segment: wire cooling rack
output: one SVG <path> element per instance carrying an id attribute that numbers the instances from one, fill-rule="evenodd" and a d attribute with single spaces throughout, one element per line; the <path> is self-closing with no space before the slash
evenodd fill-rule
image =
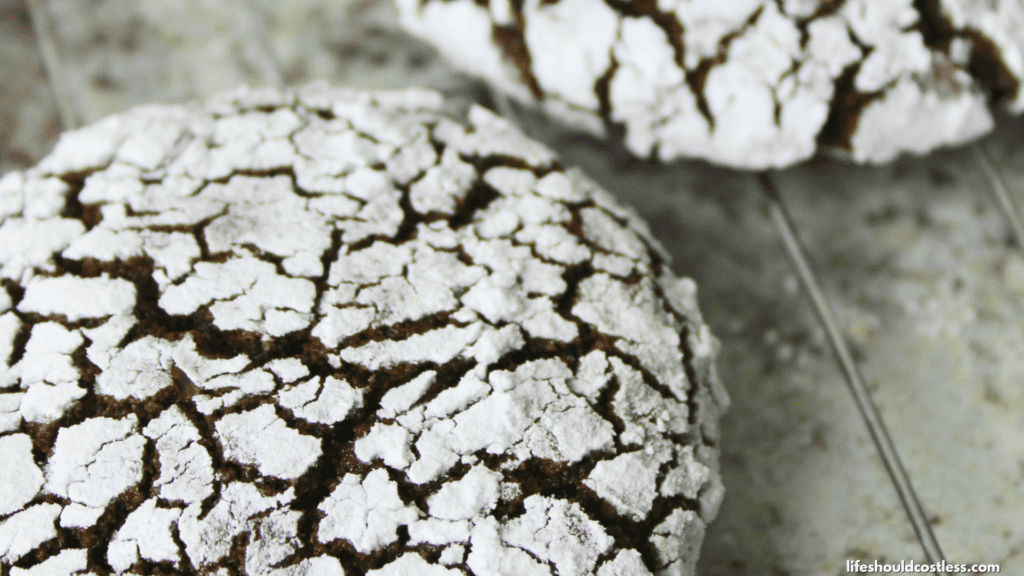
<path id="1" fill-rule="evenodd" d="M 554 144 L 569 164 L 579 164 L 651 221 L 655 233 L 675 257 L 675 270 L 699 280 L 703 311 L 724 345 L 719 368 L 733 398 L 733 408 L 723 422 L 722 464 L 729 495 L 705 542 L 701 574 L 845 574 L 845 560 L 924 561 L 920 539 L 933 559 L 940 554 L 929 533 L 936 533 L 952 563 L 1001 563 L 1004 573 L 1020 573 L 1024 538 L 1024 332 L 1019 321 L 1024 295 L 1024 259 L 1009 245 L 1021 227 L 1001 214 L 1024 181 L 1024 126 L 1011 119 L 980 148 L 938 153 L 880 168 L 856 167 L 820 160 L 773 175 L 843 326 L 843 334 L 890 429 L 928 517 L 920 516 L 915 535 L 847 393 L 839 385 L 843 378 L 773 229 L 784 217 L 779 204 L 760 201 L 754 178 L 694 163 L 659 168 L 639 165 L 612 146 L 563 134 L 527 115 L 532 133 Z M 140 103 L 179 101 L 205 96 L 240 83 L 300 83 L 319 78 L 349 86 L 385 88 L 427 84 L 469 102 L 480 95 L 481 87 L 446 68 L 428 48 L 400 34 L 386 0 L 346 1 L 303 0 L 278 5 L 257 1 L 2 0 L 0 8 L 0 172 L 33 164 L 51 145 L 59 126 L 73 126 Z M 1008 194 L 992 198 L 987 193 L 994 175 L 1005 175 Z M 47 63 L 60 62 L 60 73 L 45 74 Z"/>

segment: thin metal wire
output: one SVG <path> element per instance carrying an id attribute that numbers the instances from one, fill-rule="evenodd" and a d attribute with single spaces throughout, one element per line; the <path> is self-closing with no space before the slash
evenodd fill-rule
<path id="1" fill-rule="evenodd" d="M 48 78 L 51 92 L 55 103 L 62 128 L 66 130 L 74 129 L 80 127 L 80 119 L 74 105 L 74 98 L 67 80 L 67 75 L 60 58 L 50 12 L 45 4 L 45 0 L 27 0 L 33 30 L 36 40 L 36 45 L 40 53 L 43 66 Z"/>
<path id="2" fill-rule="evenodd" d="M 1024 251 L 1024 222 L 1022 222 L 1020 208 L 1009 192 L 1001 171 L 996 168 L 989 154 L 980 142 L 976 142 L 970 148 L 986 177 L 999 205 L 1013 232 L 1016 245 L 1018 249 Z"/>
<path id="3" fill-rule="evenodd" d="M 255 4 L 256 0 L 235 0 L 236 7 L 242 24 L 241 28 L 243 32 L 247 31 L 251 33 L 250 38 L 255 49 L 255 53 L 261 73 L 268 84 L 277 88 L 283 88 L 285 84 L 279 61 L 274 55 L 270 44 L 268 31 L 261 13 Z"/>
<path id="4" fill-rule="evenodd" d="M 901 461 L 885 424 L 865 385 L 858 366 L 833 314 L 788 212 L 769 174 L 761 172 L 759 179 L 768 201 L 770 216 L 778 231 L 789 258 L 796 269 L 802 284 L 825 331 L 845 377 L 849 389 L 895 489 L 920 543 L 928 562 L 934 564 L 945 561 L 944 555 L 931 527 L 930 523 Z"/>

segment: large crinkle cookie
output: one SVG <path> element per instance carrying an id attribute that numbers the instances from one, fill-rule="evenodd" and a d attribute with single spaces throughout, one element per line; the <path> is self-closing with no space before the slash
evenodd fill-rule
<path id="1" fill-rule="evenodd" d="M 696 306 L 694 282 L 672 275 L 664 254 L 635 215 L 495 115 L 474 107 L 466 125 L 442 113 L 439 95 L 418 91 L 373 94 L 312 87 L 293 93 L 238 91 L 199 107 L 157 106 L 136 109 L 62 136 L 55 152 L 27 172 L 7 174 L 0 186 L 0 574 L 17 576 L 196 574 L 230 576 L 692 574 L 705 526 L 717 513 L 723 492 L 717 469 L 717 420 L 728 401 L 713 368 L 716 345 Z"/>
<path id="2" fill-rule="evenodd" d="M 1024 8 L 1018 0 L 650 0 L 397 0 L 405 27 L 433 44 L 460 68 L 485 78 L 501 91 L 542 108 L 571 125 L 600 135 L 623 128 L 626 146 L 637 155 L 667 161 L 679 158 L 698 158 L 736 168 L 759 169 L 794 164 L 825 148 L 858 162 L 883 163 L 904 152 L 923 153 L 940 146 L 960 144 L 984 134 L 994 127 L 990 102 L 1004 103 L 1011 113 L 1024 112 Z"/>

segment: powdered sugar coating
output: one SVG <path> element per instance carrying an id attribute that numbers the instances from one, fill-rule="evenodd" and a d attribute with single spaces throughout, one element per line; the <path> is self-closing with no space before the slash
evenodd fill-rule
<path id="1" fill-rule="evenodd" d="M 130 397 L 145 399 L 173 384 L 170 372 L 172 362 L 171 355 L 172 345 L 168 342 L 148 336 L 128 345 L 112 357 L 107 368 L 97 379 L 97 391 L 101 394 L 108 395 L 120 400 Z"/>
<path id="2" fill-rule="evenodd" d="M 216 423 L 216 437 L 223 447 L 225 457 L 243 464 L 253 464 L 257 466 L 261 474 L 284 479 L 294 479 L 302 475 L 321 455 L 320 440 L 304 435 L 288 428 L 285 422 L 276 416 L 272 405 L 265 404 L 251 411 L 226 415 Z"/>
<path id="3" fill-rule="evenodd" d="M 79 278 L 66 276 L 58 278 L 40 278 L 29 282 L 24 296 L 18 306 L 18 311 L 45 315 L 62 315 L 71 321 L 87 318 L 100 318 L 129 311 L 135 305 L 135 287 L 130 283 L 122 279 L 96 278 Z"/>
<path id="4" fill-rule="evenodd" d="M 182 511 L 177 508 L 157 508 L 157 499 L 149 499 L 130 514 L 107 548 L 107 560 L 116 572 L 122 572 L 134 565 L 141 558 L 155 562 L 170 562 L 176 566 L 178 562 L 179 549 L 173 538 L 172 528 Z"/>
<path id="5" fill-rule="evenodd" d="M 73 364 L 72 357 L 84 341 L 79 331 L 75 329 L 70 330 L 54 322 L 42 322 L 32 326 L 29 338 L 24 347 L 22 358 L 0 376 L 0 385 L 8 386 L 20 383 L 21 389 L 28 389 L 38 383 L 44 382 L 54 384 L 76 382 L 80 375 L 80 370 Z M 20 321 L 11 323 L 20 328 L 24 325 Z"/>
<path id="6" fill-rule="evenodd" d="M 0 560 L 9 564 L 18 560 L 41 544 L 57 536 L 55 522 L 61 511 L 61 506 L 56 504 L 36 504 L 9 516 L 0 523 Z"/>
<path id="7" fill-rule="evenodd" d="M 65 576 L 84 575 L 88 565 L 86 549 L 71 549 L 62 551 L 58 554 L 26 570 L 15 566 L 11 570 L 11 576 Z"/>
<path id="8" fill-rule="evenodd" d="M 177 523 L 180 539 L 184 544 L 186 553 L 193 566 L 201 568 L 218 562 L 230 553 L 231 539 L 252 529 L 254 517 L 267 511 L 279 509 L 294 500 L 294 489 L 289 489 L 278 495 L 264 497 L 256 486 L 247 483 L 233 482 L 223 485 L 213 507 L 205 515 L 200 503 L 194 503 L 184 509 Z"/>
<path id="9" fill-rule="evenodd" d="M 693 572 L 699 548 L 705 529 L 704 525 L 693 511 L 687 510 L 675 510 L 653 530 L 655 534 L 651 539 L 655 546 L 657 555 L 657 567 L 658 573 L 678 574 L 688 574 Z"/>
<path id="10" fill-rule="evenodd" d="M 159 497 L 169 501 L 181 501 L 187 504 L 200 502 L 213 493 L 213 471 L 211 458 L 206 449 L 198 443 L 202 438 L 198 430 L 186 417 L 179 407 L 171 406 L 148 424 L 143 430 L 144 435 L 154 441 L 159 460 L 160 474 L 152 486 L 159 488 Z"/>
<path id="11" fill-rule="evenodd" d="M 34 461 L 31 451 L 31 440 L 26 434 L 14 434 L 0 437 L 0 453 L 3 457 L 0 461 L 0 518 L 20 509 L 38 493 L 43 483 L 42 473 Z"/>
<path id="12" fill-rule="evenodd" d="M 447 520 L 471 519 L 489 513 L 498 503 L 502 475 L 477 464 L 458 481 L 445 484 L 442 488 L 428 499 L 428 511 L 432 517 Z"/>
<path id="13" fill-rule="evenodd" d="M 614 559 L 608 562 L 604 563 L 598 571 L 596 576 L 653 576 L 651 572 L 645 566 L 638 552 L 634 550 L 623 550 L 618 553 Z"/>
<path id="14" fill-rule="evenodd" d="M 85 231 L 82 223 L 71 219 L 53 218 L 42 220 L 19 218 L 9 218 L 0 227 L 0 277 L 20 279 L 26 269 L 52 267 L 52 254 L 64 248 L 74 239 L 80 236 Z"/>
<path id="15" fill-rule="evenodd" d="M 526 513 L 505 525 L 501 537 L 506 543 L 525 549 L 541 560 L 553 564 L 558 575 L 577 576 L 591 573 L 597 563 L 598 558 L 612 546 L 614 540 L 608 536 L 602 526 L 588 517 L 578 504 L 534 494 L 524 501 Z"/>
<path id="16" fill-rule="evenodd" d="M 104 507 L 123 492 L 136 484 L 142 478 L 142 462 L 145 439 L 135 432 L 137 419 L 133 414 L 121 420 L 99 417 L 59 431 L 52 454 L 47 464 L 45 489 L 48 493 L 67 498 L 74 502 L 91 507 Z"/>
<path id="17" fill-rule="evenodd" d="M 599 462 L 584 483 L 589 488 L 593 490 L 602 498 L 612 503 L 621 514 L 631 516 L 636 519 L 642 519 L 649 513 L 656 494 L 657 478 L 661 462 L 642 452 L 632 452 L 618 456 L 612 460 Z"/>
<path id="18" fill-rule="evenodd" d="M 414 507 L 405 506 L 398 494 L 397 485 L 389 479 L 386 471 L 377 469 L 371 472 L 363 479 L 353 474 L 347 474 L 331 494 L 318 507 L 324 514 L 324 519 L 320 526 L 317 537 L 323 543 L 341 539 L 348 540 L 356 550 L 364 554 L 395 542 L 398 538 L 396 530 L 399 525 L 407 525 L 417 518 L 420 512 Z"/>
<path id="19" fill-rule="evenodd" d="M 279 394 L 279 405 L 290 409 L 295 416 L 308 422 L 332 425 L 346 419 L 353 410 L 362 407 L 363 390 L 352 388 L 347 382 L 331 377 L 322 380 L 315 379 L 284 389 Z"/>
<path id="20" fill-rule="evenodd" d="M 715 421 L 728 400 L 709 367 L 716 349 L 698 311 L 692 282 L 676 278 L 638 217 L 499 117 L 475 107 L 465 122 L 445 115 L 438 95 L 417 91 L 371 94 L 314 87 L 286 93 L 240 91 L 219 96 L 205 106 L 141 108 L 71 134 L 37 168 L 0 180 L 2 226 L 46 237 L 39 250 L 20 256 L 2 251 L 0 323 L 0 442 L 12 468 L 0 468 L 0 562 L 44 570 L 101 575 L 156 573 L 280 576 L 363 574 L 594 574 L 634 567 L 636 557 L 691 565 L 657 538 L 711 521 L 722 495 L 715 458 Z M 645 469 L 630 485 L 615 481 L 615 471 Z M 687 522 L 662 526 L 676 509 L 692 513 Z"/>
<path id="21" fill-rule="evenodd" d="M 829 3 L 756 0 L 709 1 L 661 0 L 640 6 L 597 0 L 528 1 L 514 5 L 505 0 L 398 0 L 403 26 L 432 44 L 459 68 L 488 80 L 496 89 L 586 132 L 602 136 L 622 127 L 626 146 L 635 154 L 665 162 L 680 158 L 698 158 L 735 168 L 762 169 L 794 164 L 824 148 L 861 163 L 883 163 L 903 153 L 921 154 L 938 147 L 962 144 L 986 133 L 994 126 L 990 99 L 1019 114 L 1024 108 L 1024 36 L 1020 33 L 1024 10 L 1016 1 L 943 0 L 936 2 L 849 0 Z"/>

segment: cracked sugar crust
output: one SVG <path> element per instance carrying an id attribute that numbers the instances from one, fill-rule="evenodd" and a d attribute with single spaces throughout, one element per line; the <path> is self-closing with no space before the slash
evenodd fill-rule
<path id="1" fill-rule="evenodd" d="M 95 508 L 104 508 L 124 491 L 133 487 L 141 480 L 145 439 L 136 432 L 137 418 L 133 413 L 120 420 L 103 417 L 89 419 L 82 423 L 60 430 L 47 463 L 45 490 L 51 494 L 64 497 L 75 503 Z"/>
<path id="2" fill-rule="evenodd" d="M 273 405 L 265 404 L 248 412 L 226 415 L 215 423 L 216 437 L 222 447 L 225 458 L 244 464 L 256 465 L 262 475 L 291 480 L 301 476 L 322 454 L 320 440 L 311 436 L 304 435 L 288 427 L 285 421 L 276 416 Z"/>
<path id="3" fill-rule="evenodd" d="M 665 162 L 681 158 L 696 158 L 735 168 L 761 169 L 791 165 L 824 150 L 859 163 L 884 163 L 904 153 L 922 154 L 936 148 L 961 144 L 987 133 L 993 126 L 993 105 L 1000 105 L 1012 113 L 1024 113 L 1024 6 L 1013 0 L 899 0 L 881 3 L 870 0 L 729 0 L 661 0 L 639 4 L 605 0 L 531 0 L 514 4 L 503 0 L 397 0 L 403 26 L 429 42 L 458 67 L 491 83 L 495 88 L 574 127 L 597 135 L 622 134 L 627 148 L 636 155 Z"/>
<path id="4" fill-rule="evenodd" d="M 0 437 L 0 454 L 4 455 L 0 463 L 0 516 L 4 516 L 19 510 L 39 492 L 43 482 L 43 476 L 41 471 L 34 461 L 31 451 L 31 438 L 24 434 L 13 434 Z"/>
<path id="5" fill-rule="evenodd" d="M 235 90 L 193 107 L 148 106 L 68 134 L 38 167 L 0 179 L 0 237 L 39 239 L 25 252 L 0 241 L 0 537 L 0 574 L 291 576 L 362 574 L 692 574 L 705 524 L 715 517 L 723 492 L 717 466 L 717 418 L 729 401 L 712 368 L 717 346 L 697 308 L 694 282 L 674 276 L 664 253 L 635 214 L 503 120 L 477 107 L 463 120 L 446 115 L 440 96 L 427 92 L 364 93 L 313 86 L 293 92 Z"/>

